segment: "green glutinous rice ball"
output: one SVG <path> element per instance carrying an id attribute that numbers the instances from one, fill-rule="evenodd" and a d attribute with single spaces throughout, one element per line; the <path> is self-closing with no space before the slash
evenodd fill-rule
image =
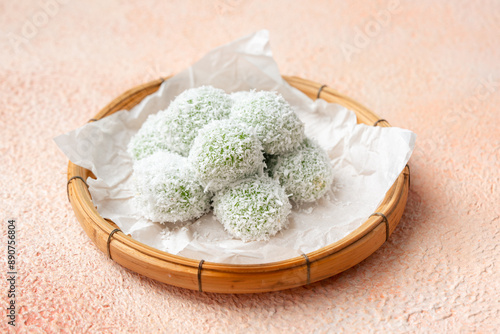
<path id="1" fill-rule="evenodd" d="M 278 93 L 271 91 L 251 91 L 247 93 L 233 94 L 233 105 L 231 111 L 231 118 L 245 123 L 255 128 L 259 139 L 261 140 L 265 153 L 272 154 L 283 154 L 295 150 L 305 138 L 304 131 L 304 124 L 298 117 L 285 99 Z"/>
<path id="2" fill-rule="evenodd" d="M 222 90 L 209 86 L 203 86 L 201 87 L 189 89 L 183 92 L 172 101 L 167 109 L 148 117 L 139 131 L 131 140 L 129 144 L 128 150 L 134 159 L 138 160 L 150 155 L 158 150 L 168 150 L 179 154 L 183 156 L 187 156 L 194 140 L 200 128 L 214 120 L 224 119 L 229 117 L 232 101 L 231 97 Z"/>
<path id="3" fill-rule="evenodd" d="M 204 192 L 203 188 L 188 167 L 187 158 L 165 151 L 158 151 L 153 154 L 145 158 L 135 162 L 133 173 L 133 182 L 136 192 L 135 201 L 140 212 L 144 217 L 153 221 L 162 223 L 167 222 L 179 222 L 197 218 L 209 211 L 210 207 L 211 193 Z"/>
<path id="4" fill-rule="evenodd" d="M 258 173 L 262 174 L 264 166 L 264 160 L 261 143 L 256 136 L 253 129 L 244 124 L 231 120 L 213 121 L 202 129 L 201 129 L 192 146 L 188 159 L 196 176 L 205 188 L 205 190 L 214 191 L 219 190 L 235 181 Z"/>
<path id="5" fill-rule="evenodd" d="M 216 216 L 230 234 L 245 241 L 264 241 L 275 235 L 279 231 L 287 226 L 288 222 L 288 216 L 291 211 L 291 205 L 283 187 L 276 181 L 267 176 L 253 176 L 253 177 L 238 181 L 230 187 L 224 189 L 220 191 L 214 196 L 213 201 L 214 212 Z"/>
<path id="6" fill-rule="evenodd" d="M 269 157 L 267 161 L 268 166 L 268 170 L 273 178 L 278 179 L 280 183 L 285 189 L 288 194 L 291 194 L 291 199 L 298 203 L 307 202 L 312 202 L 322 197 L 330 187 L 334 178 L 334 173 L 328 157 L 325 151 L 317 144 L 310 139 L 306 139 L 297 151 L 282 155 Z"/>

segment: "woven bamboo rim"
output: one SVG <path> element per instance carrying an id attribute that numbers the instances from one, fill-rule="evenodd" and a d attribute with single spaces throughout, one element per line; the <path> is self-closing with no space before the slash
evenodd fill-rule
<path id="1" fill-rule="evenodd" d="M 334 243 L 310 253 L 283 261 L 253 265 L 234 265 L 200 261 L 167 253 L 145 245 L 122 233 L 112 221 L 102 218 L 94 207 L 85 180 L 95 176 L 88 170 L 69 162 L 67 193 L 76 216 L 86 233 L 99 249 L 119 264 L 131 270 L 164 283 L 193 290 L 222 293 L 252 293 L 282 290 L 297 287 L 321 280 L 337 274 L 359 263 L 373 253 L 386 241 L 401 219 L 406 204 L 409 188 L 409 166 L 404 169 L 386 195 L 380 206 L 361 226 L 344 238 Z M 355 101 L 324 85 L 300 78 L 284 76 L 287 82 L 313 99 L 320 97 L 326 101 L 340 104 L 355 112 L 359 123 L 389 128 L 389 123 Z M 167 78 L 162 78 L 157 80 L 141 85 L 127 91 L 112 101 L 90 121 L 96 121 L 120 110 L 132 108 L 148 95 L 154 93 Z"/>

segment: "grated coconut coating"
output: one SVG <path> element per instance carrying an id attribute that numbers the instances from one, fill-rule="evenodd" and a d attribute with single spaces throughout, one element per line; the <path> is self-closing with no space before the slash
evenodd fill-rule
<path id="1" fill-rule="evenodd" d="M 144 217 L 153 221 L 162 223 L 167 222 L 178 222 L 198 218 L 210 209 L 211 193 L 205 193 L 203 188 L 188 168 L 187 159 L 179 155 L 165 151 L 158 151 L 153 154 L 145 158 L 135 162 L 133 174 L 134 185 L 136 193 L 135 200 L 141 213 Z"/>
<path id="2" fill-rule="evenodd" d="M 288 225 L 288 216 L 291 211 L 291 205 L 285 191 L 276 180 L 274 180 L 267 176 L 253 176 L 253 177 L 239 181 L 234 184 L 230 187 L 220 191 L 214 196 L 213 201 L 214 212 L 216 216 L 230 234 L 245 241 L 266 241 Z"/>
<path id="3" fill-rule="evenodd" d="M 291 199 L 298 203 L 315 201 L 324 195 L 330 187 L 333 181 L 334 175 L 333 170 L 326 152 L 318 145 L 309 139 L 306 139 L 297 151 L 279 156 L 268 160 L 268 167 L 270 170 L 270 174 L 273 178 L 278 179 L 280 183 L 291 196 Z"/>
<path id="4" fill-rule="evenodd" d="M 136 135 L 131 140 L 128 147 L 129 153 L 137 160 L 141 159 L 153 153 L 158 150 L 168 150 L 184 156 L 187 156 L 194 140 L 199 130 L 204 126 L 214 120 L 224 119 L 229 117 L 232 101 L 231 97 L 222 90 L 209 86 L 204 86 L 196 88 L 188 89 L 179 95 L 172 101 L 167 109 L 153 115 L 150 115 Z"/>
<path id="5" fill-rule="evenodd" d="M 215 191 L 219 190 L 233 182 L 238 180 L 258 173 L 262 174 L 264 165 L 264 161 L 261 144 L 251 128 L 244 124 L 238 123 L 232 120 L 224 120 L 220 121 L 215 121 L 204 127 L 199 133 L 194 142 L 188 158 L 196 177 L 198 178 L 206 190 Z"/>
<path id="6" fill-rule="evenodd" d="M 305 138 L 304 131 L 304 124 L 298 117 L 290 106 L 280 94 L 272 91 L 251 91 L 245 94 L 233 94 L 233 105 L 231 111 L 231 118 L 243 122 L 256 129 L 258 138 L 261 140 L 265 153 L 272 154 L 283 154 L 295 150 Z"/>
<path id="7" fill-rule="evenodd" d="M 233 102 L 238 101 L 249 96 L 249 95 L 253 93 L 253 91 L 247 90 L 245 91 L 239 91 L 231 93 L 230 96 Z"/>

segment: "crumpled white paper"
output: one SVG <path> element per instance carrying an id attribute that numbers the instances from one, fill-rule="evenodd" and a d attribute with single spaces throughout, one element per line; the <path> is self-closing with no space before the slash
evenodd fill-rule
<path id="1" fill-rule="evenodd" d="M 97 178 L 87 180 L 93 201 L 101 215 L 114 221 L 125 234 L 131 234 L 134 239 L 163 251 L 199 260 L 236 264 L 250 264 L 265 263 L 283 260 L 316 250 L 341 239 L 361 225 L 377 207 L 408 161 L 413 150 L 416 136 L 410 131 L 398 128 L 383 128 L 356 124 L 356 117 L 354 113 L 339 105 L 328 103 L 320 99 L 313 101 L 283 80 L 270 50 L 268 32 L 263 30 L 215 49 L 191 67 L 164 82 L 156 93 L 150 95 L 130 111 L 121 111 L 96 122 L 89 123 L 73 131 L 55 138 L 56 143 L 72 162 L 92 171 Z M 264 90 L 277 90 L 293 106 L 298 115 L 306 123 L 306 134 L 317 140 L 328 153 L 335 171 L 335 180 L 331 190 L 319 202 L 293 208 L 288 229 L 280 232 L 268 242 L 245 242 L 233 239 L 211 213 L 193 222 L 163 225 L 146 220 L 138 215 L 134 205 L 131 178 L 133 163 L 126 151 L 127 144 L 149 115 L 166 108 L 173 99 L 184 90 L 202 85 L 212 85 L 228 92 L 251 89 Z"/>

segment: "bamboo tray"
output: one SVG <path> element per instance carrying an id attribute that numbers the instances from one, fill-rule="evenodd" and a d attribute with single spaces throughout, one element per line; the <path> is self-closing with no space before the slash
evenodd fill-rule
<path id="1" fill-rule="evenodd" d="M 201 291 L 224 293 L 253 293 L 282 290 L 297 287 L 321 280 L 337 274 L 357 264 L 375 252 L 389 237 L 401 219 L 407 200 L 410 182 L 410 171 L 407 165 L 388 192 L 380 206 L 361 226 L 344 238 L 334 243 L 310 253 L 282 261 L 256 265 L 232 265 L 201 261 L 169 254 L 141 243 L 126 235 L 111 221 L 102 218 L 94 206 L 85 179 L 95 176 L 88 170 L 69 162 L 67 190 L 68 196 L 76 216 L 86 233 L 99 249 L 119 264 L 133 271 L 154 279 L 171 285 Z M 323 85 L 296 77 L 283 77 L 287 82 L 313 99 L 320 97 L 326 101 L 341 104 L 356 113 L 358 123 L 362 123 L 375 126 L 390 127 L 389 123 L 355 101 Z M 96 121 L 120 110 L 132 108 L 148 95 L 154 93 L 167 78 L 163 78 L 136 87 L 124 93 L 112 101 L 90 121 Z"/>

